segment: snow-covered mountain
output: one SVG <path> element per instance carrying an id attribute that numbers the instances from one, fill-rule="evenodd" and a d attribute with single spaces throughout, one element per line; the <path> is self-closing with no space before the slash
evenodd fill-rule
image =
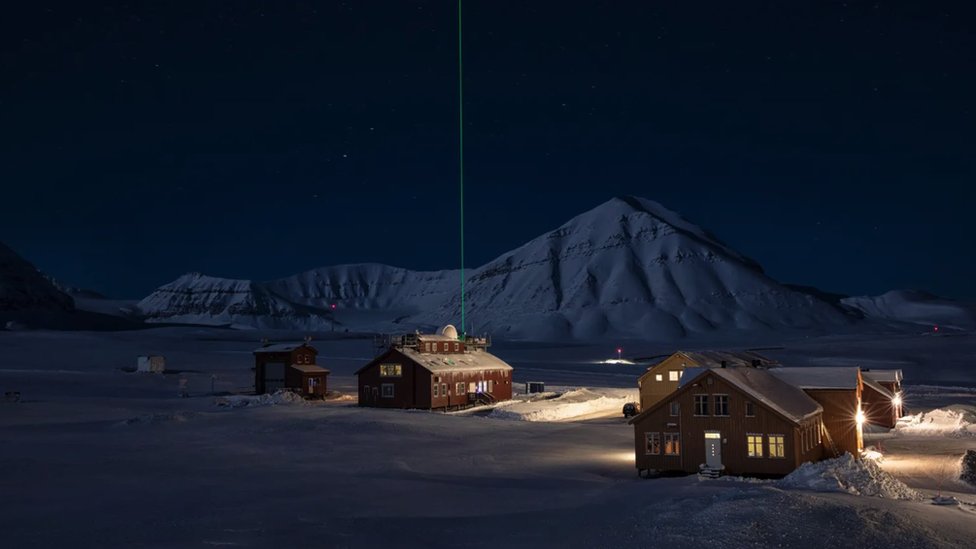
<path id="1" fill-rule="evenodd" d="M 806 293 L 795 291 L 766 276 L 757 263 L 733 250 L 712 235 L 656 203 L 638 198 L 615 198 L 479 268 L 466 272 L 466 306 L 469 332 L 490 332 L 507 337 L 546 339 L 588 339 L 609 335 L 669 339 L 695 333 L 735 330 L 829 330 L 852 322 L 841 309 Z M 354 327 L 358 317 L 375 323 L 378 317 L 405 327 L 459 323 L 459 271 L 416 272 L 377 264 L 330 266 L 269 282 L 221 279 L 196 274 L 186 275 L 162 287 L 138 304 L 148 320 L 286 328 L 329 329 L 332 323 L 330 303 L 339 303 L 342 314 L 336 316 L 341 324 Z M 355 311 L 377 313 L 357 317 Z"/>
<path id="2" fill-rule="evenodd" d="M 842 304 L 858 311 L 867 318 L 889 322 L 909 323 L 922 325 L 929 329 L 936 327 L 960 330 L 976 330 L 976 305 L 963 303 L 938 297 L 925 292 L 909 290 L 890 291 L 878 296 L 869 296 L 849 297 L 841 300 Z"/>
<path id="3" fill-rule="evenodd" d="M 640 198 L 628 197 L 613 199 L 473 271 L 466 292 L 471 329 L 515 336 L 589 339 L 608 334 L 657 339 L 670 339 L 694 333 L 737 330 L 825 330 L 852 322 L 840 309 L 810 295 L 792 290 L 765 275 L 757 263 L 725 245 L 715 237 L 657 203 Z M 456 294 L 451 294 L 451 305 L 432 316 L 442 321 L 459 317 Z"/>
<path id="4" fill-rule="evenodd" d="M 33 265 L 18 255 L 6 245 L 0 243 L 0 311 L 70 311 L 74 309 L 74 302 L 71 297 L 57 288 Z"/>

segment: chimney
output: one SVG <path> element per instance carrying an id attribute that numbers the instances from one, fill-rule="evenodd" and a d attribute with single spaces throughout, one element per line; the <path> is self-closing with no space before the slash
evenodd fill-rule
<path id="1" fill-rule="evenodd" d="M 723 368 L 723 369 L 727 367 L 727 362 L 724 360 L 722 360 L 721 363 L 721 368 Z"/>
<path id="2" fill-rule="evenodd" d="M 269 341 L 268 338 L 262 338 L 261 342 L 264 347 L 268 346 L 269 345 Z"/>
<path id="3" fill-rule="evenodd" d="M 758 359 L 752 359 L 751 363 L 753 367 L 755 367 L 757 368 L 761 366 L 761 361 Z"/>

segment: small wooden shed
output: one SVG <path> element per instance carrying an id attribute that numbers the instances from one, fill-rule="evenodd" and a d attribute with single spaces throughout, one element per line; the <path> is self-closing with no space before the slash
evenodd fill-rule
<path id="1" fill-rule="evenodd" d="M 270 393 L 286 388 L 295 390 L 307 397 L 323 397 L 327 392 L 327 378 L 329 370 L 316 364 L 317 350 L 306 341 L 302 343 L 266 344 L 253 352 L 255 359 L 255 390 L 257 394 Z"/>
<path id="2" fill-rule="evenodd" d="M 164 373 L 166 368 L 165 365 L 165 359 L 163 356 L 153 355 L 142 355 L 137 357 L 136 372 L 153 373 Z"/>

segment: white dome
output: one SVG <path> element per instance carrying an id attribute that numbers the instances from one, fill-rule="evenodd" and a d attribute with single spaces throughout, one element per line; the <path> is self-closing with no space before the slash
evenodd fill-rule
<path id="1" fill-rule="evenodd" d="M 458 339 L 458 333 L 456 329 L 453 325 L 449 324 L 445 326 L 440 330 L 440 335 L 442 335 L 454 339 Z"/>

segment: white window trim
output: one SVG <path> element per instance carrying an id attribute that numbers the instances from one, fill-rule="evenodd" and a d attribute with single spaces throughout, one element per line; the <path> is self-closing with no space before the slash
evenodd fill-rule
<path id="1" fill-rule="evenodd" d="M 676 370 L 669 370 L 669 381 L 679 381 L 681 376 L 680 371 Z"/>
<path id="2" fill-rule="evenodd" d="M 661 455 L 663 448 L 663 441 L 661 437 L 659 432 L 645 432 L 645 455 Z M 652 436 L 657 436 L 657 452 L 652 451 L 653 445 L 651 444 Z"/>
<path id="3" fill-rule="evenodd" d="M 680 417 L 680 402 L 676 400 L 669 401 L 669 417 Z M 678 413 L 675 413 L 674 407 L 676 404 L 678 407 Z"/>
<path id="4" fill-rule="evenodd" d="M 747 438 L 746 443 L 747 441 L 747 458 L 756 459 L 760 459 L 765 457 L 764 452 L 764 435 L 761 433 L 757 433 L 747 432 L 746 434 Z M 753 445 L 750 444 L 749 437 L 754 437 L 758 438 L 758 455 L 749 455 Z"/>
<path id="5" fill-rule="evenodd" d="M 681 456 L 681 439 L 680 432 L 664 432 L 662 439 L 662 454 L 666 456 Z M 678 452 L 668 453 L 667 450 L 667 438 L 671 437 L 672 441 L 677 441 Z"/>
<path id="6" fill-rule="evenodd" d="M 775 459 L 786 459 L 785 444 L 785 435 L 776 433 L 766 435 L 767 443 L 768 457 Z M 772 437 L 781 437 L 782 441 L 783 456 L 774 455 L 774 453 L 772 450 L 773 446 L 772 441 Z"/>
<path id="7" fill-rule="evenodd" d="M 661 382 L 662 380 L 663 382 L 663 374 L 657 373 L 659 374 L 655 374 L 655 381 Z"/>
<path id="8" fill-rule="evenodd" d="M 712 394 L 713 406 L 713 411 L 712 415 L 716 417 L 729 417 L 730 401 L 728 394 Z M 727 413 L 721 414 L 718 413 L 719 406 L 718 405 L 718 397 L 725 397 L 725 412 Z"/>

